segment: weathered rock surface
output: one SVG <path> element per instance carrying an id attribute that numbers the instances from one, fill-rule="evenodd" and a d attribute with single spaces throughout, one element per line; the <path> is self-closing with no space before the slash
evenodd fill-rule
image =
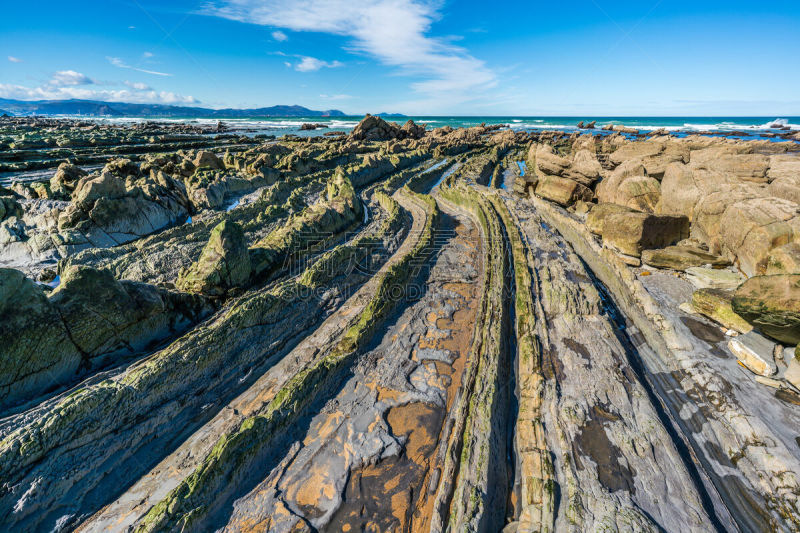
<path id="1" fill-rule="evenodd" d="M 758 276 L 749 279 L 737 289 L 732 302 L 733 310 L 763 333 L 785 344 L 797 345 L 800 341 L 800 274 L 788 275 Z"/>

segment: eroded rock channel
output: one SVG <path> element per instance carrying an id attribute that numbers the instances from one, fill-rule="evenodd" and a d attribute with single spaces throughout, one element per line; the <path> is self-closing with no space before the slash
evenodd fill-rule
<path id="1" fill-rule="evenodd" d="M 800 360 L 800 144 L 697 136 L 679 138 L 661 134 L 517 132 L 498 126 L 430 129 L 368 116 L 349 134 L 308 137 L 256 138 L 163 125 L 97 128 L 67 121 L 0 121 L 9 149 L 0 162 L 25 178 L 0 188 L 0 526 L 8 531 L 376 531 L 430 532 L 463 531 L 796 531 L 800 529 Z M 24 145 L 41 130 L 58 133 L 57 144 Z M 54 171 L 42 181 L 29 171 L 50 168 Z M 144 132 L 159 138 L 145 149 Z"/>

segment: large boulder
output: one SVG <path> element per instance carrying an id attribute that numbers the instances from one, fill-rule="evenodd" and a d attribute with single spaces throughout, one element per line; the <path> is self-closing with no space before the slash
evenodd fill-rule
<path id="1" fill-rule="evenodd" d="M 758 276 L 750 278 L 737 289 L 732 300 L 732 307 L 734 311 L 763 333 L 786 345 L 796 345 L 800 343 L 800 274 L 782 275 Z"/>
<path id="2" fill-rule="evenodd" d="M 710 193 L 700 198 L 693 211 L 691 234 L 693 238 L 706 244 L 713 253 L 722 253 L 722 242 L 720 232 L 722 225 L 722 218 L 728 207 L 741 201 L 759 198 L 760 191 L 746 185 L 730 185 L 721 190 Z"/>
<path id="3" fill-rule="evenodd" d="M 701 267 L 705 265 L 720 267 L 728 266 L 731 262 L 726 259 L 708 252 L 708 251 L 696 246 L 686 245 L 677 245 L 659 249 L 643 250 L 641 257 L 643 263 L 656 268 L 666 268 L 676 270 L 684 271 L 688 268 L 695 267 Z"/>
<path id="4" fill-rule="evenodd" d="M 769 168 L 767 172 L 768 179 L 771 183 L 777 180 L 790 179 L 796 181 L 800 180 L 800 158 L 795 154 L 790 155 L 775 155 L 769 157 Z"/>
<path id="5" fill-rule="evenodd" d="M 554 202 L 566 207 L 571 205 L 580 200 L 587 201 L 591 201 L 593 194 L 591 190 L 577 182 L 570 179 L 550 175 L 540 177 L 535 192 L 538 196 Z"/>
<path id="6" fill-rule="evenodd" d="M 611 214 L 607 217 L 603 225 L 602 237 L 604 245 L 621 253 L 630 256 L 639 257 L 644 249 L 663 248 L 688 237 L 689 229 L 689 222 L 686 217 L 678 216 L 662 216 L 637 212 L 623 212 Z"/>
<path id="7" fill-rule="evenodd" d="M 180 272 L 176 286 L 182 290 L 205 294 L 211 296 L 222 296 L 231 288 L 244 286 L 249 279 L 251 272 L 251 263 L 246 241 L 243 231 L 237 223 L 229 221 L 223 221 L 212 230 L 211 235 L 197 262 L 187 269 Z"/>
<path id="8" fill-rule="evenodd" d="M 373 116 L 368 114 L 355 126 L 350 135 L 351 140 L 372 141 L 383 141 L 397 139 L 401 128 L 396 124 L 388 122 L 377 116 Z"/>
<path id="9" fill-rule="evenodd" d="M 47 297 L 41 288 L 15 270 L 0 269 L 0 344 L 3 348 L 0 365 L 0 405 L 14 405 L 54 389 L 71 385 L 88 372 L 104 367 L 122 357 L 130 356 L 151 348 L 170 336 L 183 331 L 209 313 L 212 309 L 201 297 L 177 293 L 146 284 L 116 280 L 110 272 L 86 267 L 72 266 L 62 272 L 60 285 Z"/>
<path id="10" fill-rule="evenodd" d="M 61 198 L 69 198 L 72 192 L 75 188 L 79 180 L 88 174 L 78 166 L 65 162 L 60 164 L 57 170 L 50 180 L 50 188 L 54 197 Z"/>
<path id="11" fill-rule="evenodd" d="M 599 202 L 613 203 L 629 207 L 633 209 L 653 213 L 661 195 L 660 183 L 653 178 L 645 175 L 626 175 L 628 170 L 624 165 L 621 172 L 614 172 L 609 179 L 604 180 L 597 186 L 596 194 Z"/>
<path id="12" fill-rule="evenodd" d="M 698 289 L 693 293 L 691 304 L 695 311 L 717 322 L 727 328 L 732 329 L 741 333 L 749 333 L 753 328 L 748 322 L 734 312 L 731 303 L 733 296 L 733 291 L 729 290 L 710 288 Z"/>
<path id="13" fill-rule="evenodd" d="M 792 242 L 772 249 L 766 259 L 766 269 L 765 274 L 769 275 L 778 274 L 800 274 L 800 242 Z"/>
<path id="14" fill-rule="evenodd" d="M 625 213 L 632 212 L 632 209 L 624 206 L 612 203 L 599 203 L 590 210 L 586 218 L 585 223 L 588 230 L 597 235 L 602 235 L 605 222 L 610 215 L 618 213 Z"/>
<path id="15" fill-rule="evenodd" d="M 206 168 L 208 169 L 220 171 L 225 170 L 225 164 L 221 159 L 212 152 L 201 150 L 197 154 L 192 163 L 196 169 Z"/>
<path id="16" fill-rule="evenodd" d="M 767 186 L 766 193 L 770 196 L 777 197 L 800 204 L 800 169 L 795 173 L 780 174 Z"/>
<path id="17" fill-rule="evenodd" d="M 727 207 L 719 220 L 719 236 L 723 251 L 736 259 L 739 267 L 746 275 L 751 276 L 765 273 L 770 253 L 773 248 L 787 244 L 800 236 L 800 217 L 798 217 L 798 205 L 792 202 L 776 198 L 753 198 L 737 202 Z"/>
<path id="18" fill-rule="evenodd" d="M 736 180 L 748 181 L 763 183 L 767 183 L 767 170 L 769 166 L 769 159 L 762 154 L 734 153 L 740 149 L 736 147 L 724 146 L 722 147 L 712 147 L 707 149 L 696 151 L 691 154 L 691 162 L 694 168 L 719 172 Z"/>
<path id="19" fill-rule="evenodd" d="M 34 395 L 59 386 L 64 380 L 74 376 L 82 361 L 82 354 L 70 340 L 69 334 L 57 309 L 51 305 L 42 288 L 16 270 L 0 268 L 0 367 L 0 406 L 10 405 Z"/>
<path id="20" fill-rule="evenodd" d="M 125 196 L 126 192 L 124 179 L 116 176 L 110 172 L 106 171 L 101 173 L 99 176 L 93 175 L 82 178 L 78 183 L 72 195 L 73 202 L 79 207 L 85 209 L 91 208 L 95 201 L 101 198 L 112 199 L 116 199 Z"/>
<path id="21" fill-rule="evenodd" d="M 529 149 L 534 152 L 535 169 L 540 177 L 549 175 L 560 176 L 570 167 L 571 163 L 569 159 L 556 154 L 551 146 L 547 144 L 541 144 L 533 146 Z"/>

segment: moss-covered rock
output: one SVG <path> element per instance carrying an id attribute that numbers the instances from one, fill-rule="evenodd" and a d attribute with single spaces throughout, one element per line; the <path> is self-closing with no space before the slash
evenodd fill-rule
<path id="1" fill-rule="evenodd" d="M 746 333 L 752 330 L 752 326 L 740 316 L 735 313 L 732 308 L 731 301 L 733 297 L 733 291 L 711 288 L 704 288 L 694 292 L 692 296 L 692 307 L 699 313 L 715 321 L 729 329 L 735 330 L 741 333 Z"/>
<path id="2" fill-rule="evenodd" d="M 732 307 L 735 312 L 763 333 L 786 345 L 797 345 L 800 341 L 800 274 L 782 275 L 757 276 L 749 279 L 740 286 L 736 291 L 732 301 Z"/>
<path id="3" fill-rule="evenodd" d="M 248 252 L 246 239 L 240 226 L 235 222 L 226 221 L 221 222 L 212 230 L 211 235 L 197 262 L 187 269 L 181 272 L 176 284 L 181 290 L 205 294 L 211 296 L 220 296 L 226 293 L 231 288 L 244 286 L 249 281 L 251 270 L 250 256 Z"/>

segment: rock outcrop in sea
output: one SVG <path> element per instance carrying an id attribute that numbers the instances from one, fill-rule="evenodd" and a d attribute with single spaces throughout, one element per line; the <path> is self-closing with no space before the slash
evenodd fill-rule
<path id="1" fill-rule="evenodd" d="M 310 137 L 241 137 L 226 129 L 152 123 L 116 126 L 57 120 L 0 118 L 0 164 L 5 171 L 42 173 L 0 188 L 0 529 L 11 531 L 645 531 L 798 531 L 800 525 L 800 144 L 702 135 L 641 134 L 625 126 L 582 124 L 579 132 L 519 132 L 497 125 L 431 129 L 410 120 L 401 125 L 368 115 L 348 135 L 332 132 Z"/>

